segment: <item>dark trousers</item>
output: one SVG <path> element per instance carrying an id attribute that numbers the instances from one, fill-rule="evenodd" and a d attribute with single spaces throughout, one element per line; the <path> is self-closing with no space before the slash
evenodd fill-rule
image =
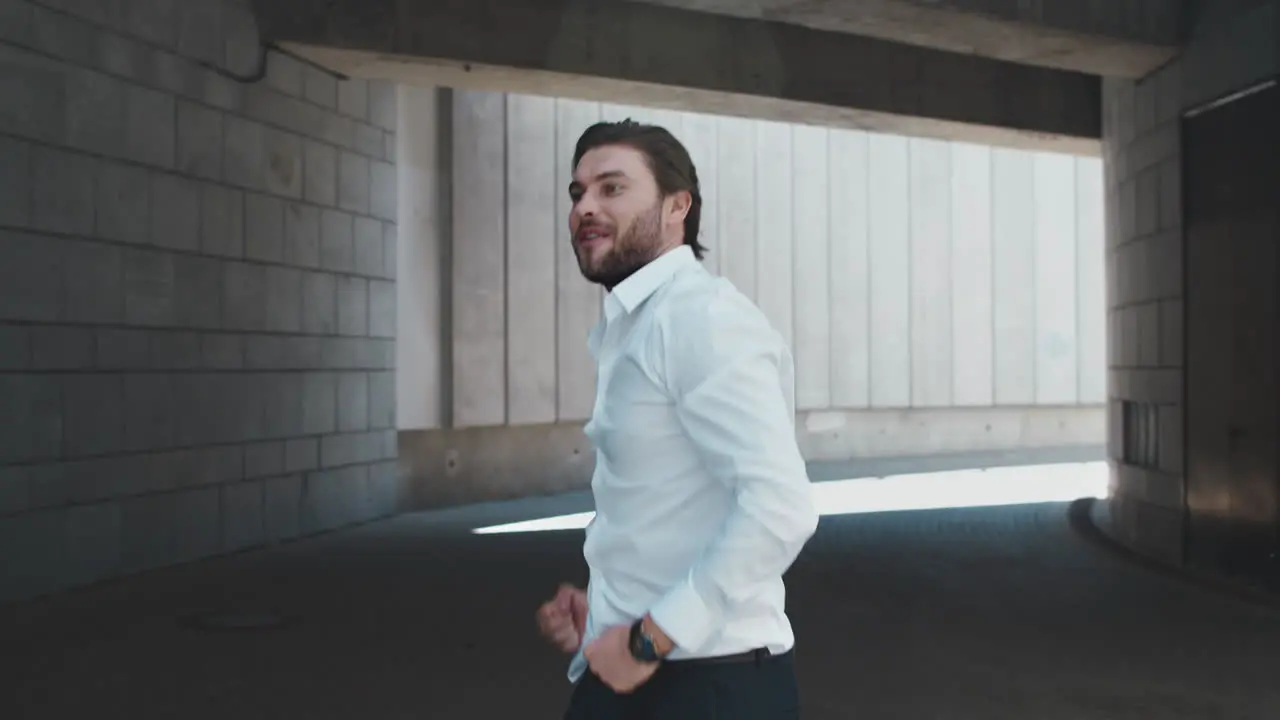
<path id="1" fill-rule="evenodd" d="M 762 654 L 754 659 L 711 662 L 697 660 L 668 662 L 662 665 L 648 682 L 630 694 L 618 695 L 588 670 L 579 681 L 571 698 L 565 720 L 795 720 L 799 718 L 799 697 L 792 652 L 776 656 Z"/>

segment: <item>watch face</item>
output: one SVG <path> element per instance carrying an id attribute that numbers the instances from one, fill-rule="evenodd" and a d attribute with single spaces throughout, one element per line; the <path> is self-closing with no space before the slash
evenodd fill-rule
<path id="1" fill-rule="evenodd" d="M 657 662 L 659 659 L 656 649 L 652 640 L 642 629 L 641 624 L 638 622 L 632 626 L 630 634 L 630 652 L 636 659 L 645 662 Z"/>

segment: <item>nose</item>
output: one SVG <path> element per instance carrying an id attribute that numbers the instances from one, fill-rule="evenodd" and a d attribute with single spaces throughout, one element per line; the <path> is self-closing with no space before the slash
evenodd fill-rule
<path id="1" fill-rule="evenodd" d="M 578 200 L 573 209 L 575 216 L 580 220 L 584 220 L 593 217 L 599 210 L 598 203 L 593 192 L 585 192 Z"/>

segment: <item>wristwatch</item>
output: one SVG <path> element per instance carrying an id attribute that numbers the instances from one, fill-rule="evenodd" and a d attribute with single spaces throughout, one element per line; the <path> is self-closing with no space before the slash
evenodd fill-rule
<path id="1" fill-rule="evenodd" d="M 640 662 L 649 663 L 661 662 L 662 658 L 659 654 L 653 639 L 645 630 L 642 619 L 634 622 L 630 629 L 629 642 L 629 649 L 633 657 Z"/>

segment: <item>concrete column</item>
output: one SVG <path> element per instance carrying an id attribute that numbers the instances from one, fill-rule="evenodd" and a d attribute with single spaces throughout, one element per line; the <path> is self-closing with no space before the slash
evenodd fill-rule
<path id="1" fill-rule="evenodd" d="M 1137 81 L 1107 80 L 1103 90 L 1108 330 L 1109 447 L 1112 465 L 1112 488 L 1102 525 L 1125 544 L 1173 564 L 1195 565 L 1194 558 L 1206 556 L 1203 545 L 1230 536 L 1234 553 L 1258 538 L 1243 539 L 1247 524 L 1240 515 L 1208 506 L 1215 502 L 1254 509 L 1270 500 L 1239 496 L 1238 452 L 1222 418 L 1195 411 L 1188 398 L 1230 394 L 1235 370 L 1199 375 L 1187 361 L 1230 351 L 1207 333 L 1183 335 L 1193 305 L 1202 327 L 1227 326 L 1240 317 L 1239 307 L 1206 305 L 1205 294 L 1187 293 L 1189 273 L 1232 263 L 1223 257 L 1239 239 L 1232 233 L 1197 257 L 1205 242 L 1188 244 L 1183 201 L 1184 188 L 1197 187 L 1183 156 L 1185 114 L 1219 100 L 1225 101 L 1280 72 L 1280 1 L 1244 4 L 1221 0 L 1204 0 L 1192 8 L 1190 44 L 1178 60 Z M 1213 552 L 1202 571 L 1231 574 L 1227 554 Z M 1235 398 L 1229 411 L 1239 413 L 1248 402 Z M 1232 137 L 1221 137 L 1222 152 L 1232 152 Z M 1256 402 L 1275 403 L 1261 387 Z M 1257 331 L 1265 337 L 1275 329 L 1259 322 Z M 1228 272 L 1219 282 L 1236 282 Z M 1275 151 L 1258 146 L 1256 153 Z"/>

